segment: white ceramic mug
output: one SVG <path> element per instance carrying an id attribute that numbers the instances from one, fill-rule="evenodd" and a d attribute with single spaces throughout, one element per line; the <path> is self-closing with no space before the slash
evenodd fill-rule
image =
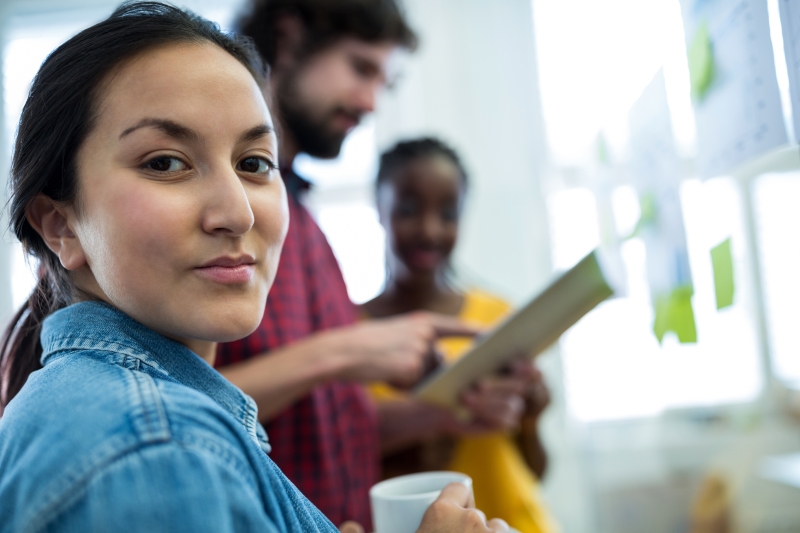
<path id="1" fill-rule="evenodd" d="M 472 489 L 472 480 L 467 475 L 456 472 L 436 471 L 401 476 L 383 481 L 373 486 L 370 490 L 370 496 L 374 529 L 376 533 L 414 533 L 419 527 L 423 516 L 429 505 L 435 501 L 444 487 L 450 483 L 459 482 Z"/>

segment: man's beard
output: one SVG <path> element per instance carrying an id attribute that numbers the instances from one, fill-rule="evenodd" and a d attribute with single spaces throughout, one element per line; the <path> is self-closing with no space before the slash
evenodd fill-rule
<path id="1" fill-rule="evenodd" d="M 349 111 L 341 107 L 336 107 L 328 111 L 321 117 L 314 117 L 308 107 L 297 97 L 298 92 L 291 80 L 279 87 L 277 93 L 277 105 L 283 125 L 292 136 L 299 150 L 317 158 L 331 159 L 338 156 L 348 132 L 334 131 L 330 125 L 330 121 L 338 115 L 343 113 L 348 115 L 358 122 L 361 117 L 360 113 Z"/>

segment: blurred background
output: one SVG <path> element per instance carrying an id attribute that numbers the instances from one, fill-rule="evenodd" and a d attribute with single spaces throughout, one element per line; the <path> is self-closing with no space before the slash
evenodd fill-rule
<path id="1" fill-rule="evenodd" d="M 628 293 L 593 310 L 540 359 L 555 397 L 543 425 L 551 462 L 543 490 L 565 533 L 790 532 L 800 532 L 800 455 L 800 401 L 800 153 L 795 132 L 798 58 L 792 34 L 800 25 L 800 2 L 782 0 L 405 0 L 404 6 L 422 42 L 418 52 L 402 59 L 399 83 L 383 95 L 377 111 L 350 135 L 339 158 L 328 162 L 300 156 L 295 169 L 316 184 L 308 201 L 340 261 L 352 300 L 360 304 L 379 293 L 384 279 L 384 236 L 374 208 L 373 185 L 379 151 L 402 138 L 432 133 L 452 144 L 464 157 L 472 182 L 455 267 L 460 283 L 480 285 L 520 305 L 593 248 L 603 245 L 625 273 Z M 6 177 L 17 121 L 32 78 L 48 53 L 80 29 L 108 15 L 118 2 L 103 0 L 0 0 L 0 174 Z M 28 297 L 34 278 L 17 242 L 5 230 L 0 249 L 0 315 L 5 318 Z M 658 299 L 688 285 L 692 299 L 664 311 L 679 325 L 691 316 L 696 336 L 676 325 L 659 340 L 653 328 Z M 178 3 L 230 29 L 243 2 L 239 0 L 186 0 Z M 658 273 L 657 258 L 686 267 Z"/>

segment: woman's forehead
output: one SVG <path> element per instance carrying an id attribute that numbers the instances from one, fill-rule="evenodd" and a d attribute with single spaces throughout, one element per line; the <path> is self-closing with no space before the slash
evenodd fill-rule
<path id="1" fill-rule="evenodd" d="M 390 181 L 397 190 L 410 189 L 428 191 L 439 191 L 443 190 L 458 191 L 462 188 L 462 180 L 459 168 L 452 161 L 441 155 L 435 154 L 415 158 L 410 160 L 397 171 Z"/>
<path id="2" fill-rule="evenodd" d="M 225 122 L 234 122 L 243 117 L 250 117 L 250 123 L 261 116 L 261 122 L 271 123 L 268 110 L 259 86 L 247 68 L 226 51 L 211 43 L 175 43 L 146 50 L 120 66 L 103 86 L 98 104 L 98 124 L 106 122 L 108 126 L 120 127 L 115 123 L 136 120 L 131 117 L 155 116 L 204 124 L 209 127 L 223 126 Z"/>

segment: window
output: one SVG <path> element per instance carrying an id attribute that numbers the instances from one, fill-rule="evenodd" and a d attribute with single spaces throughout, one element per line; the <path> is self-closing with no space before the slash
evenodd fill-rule
<path id="1" fill-rule="evenodd" d="M 796 329 L 800 323 L 800 280 L 797 274 L 800 270 L 800 239 L 796 236 L 800 224 L 800 173 L 791 173 L 764 175 L 753 184 L 757 233 L 759 241 L 759 255 L 764 291 L 765 309 L 768 326 L 769 342 L 774 373 L 779 379 L 796 388 L 800 388 L 800 340 Z"/>
<path id="2" fill-rule="evenodd" d="M 318 223 L 328 239 L 340 265 L 351 299 L 358 304 L 374 298 L 382 289 L 385 278 L 385 237 L 383 229 L 379 223 L 373 197 L 373 184 L 377 172 L 378 158 L 373 120 L 368 118 L 345 139 L 339 158 L 332 160 L 318 160 L 302 154 L 296 159 L 294 166 L 297 173 L 312 182 L 314 186 L 308 204 Z"/>

